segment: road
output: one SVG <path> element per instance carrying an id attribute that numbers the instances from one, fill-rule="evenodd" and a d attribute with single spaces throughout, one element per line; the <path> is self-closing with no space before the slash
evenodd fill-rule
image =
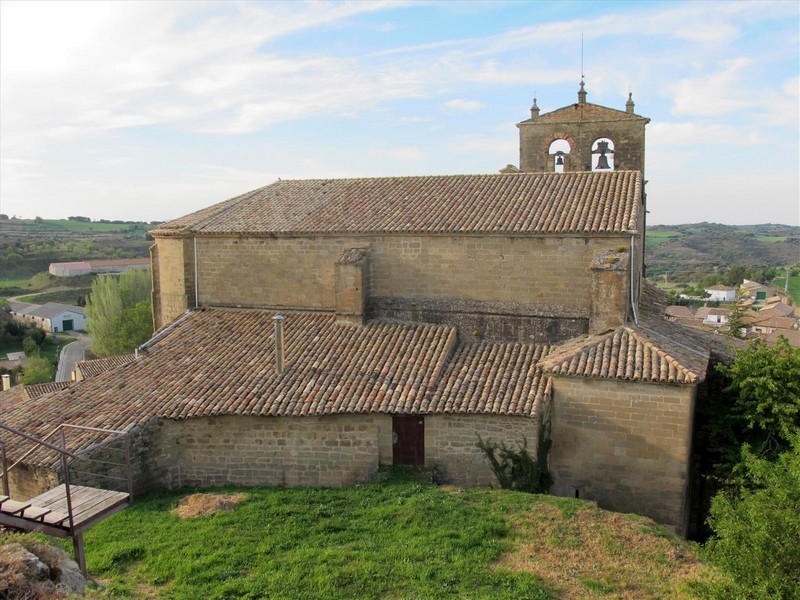
<path id="1" fill-rule="evenodd" d="M 81 335 L 78 340 L 63 347 L 60 354 L 56 378 L 56 382 L 71 381 L 71 375 L 77 363 L 84 359 L 85 352 L 89 348 L 91 341 L 89 337 Z"/>

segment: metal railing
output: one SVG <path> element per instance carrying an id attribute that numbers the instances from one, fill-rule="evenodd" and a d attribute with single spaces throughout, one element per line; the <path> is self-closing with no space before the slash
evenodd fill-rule
<path id="1" fill-rule="evenodd" d="M 98 462 L 108 465 L 125 467 L 125 477 L 116 477 L 103 473 L 79 471 L 72 470 L 77 473 L 86 473 L 98 478 L 105 478 L 126 481 L 130 502 L 133 498 L 133 482 L 130 455 L 130 440 L 128 432 L 62 423 L 43 438 L 37 438 L 22 431 L 0 423 L 0 428 L 36 444 L 21 456 L 12 465 L 8 465 L 5 442 L 0 441 L 0 458 L 2 462 L 2 468 L 3 494 L 10 497 L 9 472 L 20 464 L 35 451 L 43 447 L 57 452 L 60 456 L 62 475 L 64 482 L 66 503 L 70 529 L 74 529 L 70 475 L 70 461 L 84 460 Z M 108 434 L 109 438 L 76 452 L 68 451 L 66 433 L 67 429 Z M 87 455 L 91 452 L 106 447 L 120 440 L 124 442 L 124 463 L 94 459 Z M 56 434 L 60 434 L 61 447 L 47 441 Z"/>

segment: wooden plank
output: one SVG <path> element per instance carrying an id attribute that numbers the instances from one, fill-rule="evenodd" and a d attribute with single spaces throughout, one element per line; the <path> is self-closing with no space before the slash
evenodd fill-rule
<path id="1" fill-rule="evenodd" d="M 51 525 L 45 522 L 25 519 L 15 516 L 8 515 L 4 513 L 0 513 L 0 525 L 11 527 L 25 531 L 37 531 L 49 535 L 57 537 L 67 537 L 69 534 L 65 528 Z"/>
<path id="2" fill-rule="evenodd" d="M 82 486 L 70 486 L 71 495 L 73 524 L 76 530 L 80 527 L 85 527 L 87 522 L 92 521 L 98 516 L 120 504 L 129 501 L 127 493 L 99 489 Z M 67 512 L 66 493 L 63 485 L 35 498 L 37 505 L 41 504 L 46 508 L 66 514 Z"/>
<path id="3" fill-rule="evenodd" d="M 44 508 L 51 508 L 65 513 L 67 508 L 66 501 L 66 490 L 63 484 L 56 488 L 35 497 L 30 500 L 31 503 Z M 70 496 L 73 507 L 83 499 L 91 496 L 93 488 L 89 488 L 82 486 L 70 486 Z"/>
<path id="4" fill-rule="evenodd" d="M 53 511 L 43 517 L 42 521 L 47 524 L 55 526 L 61 526 L 65 527 L 69 524 L 65 523 L 68 519 L 68 516 L 69 515 Z"/>
<path id="5" fill-rule="evenodd" d="M 10 499 L 9 496 L 1 495 L 0 496 L 0 504 L 1 506 L 3 502 Z"/>
<path id="6" fill-rule="evenodd" d="M 37 506 L 44 507 L 49 507 L 50 504 L 63 498 L 65 494 L 63 485 L 60 485 L 29 500 Z"/>
<path id="7" fill-rule="evenodd" d="M 84 527 L 86 523 L 94 518 L 107 512 L 122 503 L 126 503 L 129 495 L 120 493 L 115 493 L 112 495 L 97 496 L 94 502 L 85 504 L 81 506 L 80 510 L 73 514 L 73 520 L 75 528 Z"/>
<path id="8" fill-rule="evenodd" d="M 6 500 L 0 508 L 0 512 L 10 515 L 14 515 L 18 512 L 22 516 L 23 511 L 31 506 L 31 503 L 20 502 L 12 500 Z"/>
<path id="9" fill-rule="evenodd" d="M 126 506 L 130 497 L 127 493 L 80 486 L 70 486 L 73 526 L 75 531 L 83 530 L 100 521 L 107 516 Z M 67 507 L 65 486 L 63 484 L 34 498 L 30 502 L 38 507 L 50 510 L 62 517 L 66 517 L 68 512 Z M 55 523 L 69 529 L 68 517 L 61 519 Z M 51 521 L 46 516 L 45 522 Z"/>
<path id="10" fill-rule="evenodd" d="M 36 520 L 43 519 L 44 516 L 52 512 L 50 509 L 38 508 L 40 507 L 32 506 L 26 509 L 22 515 L 23 518 Z"/>
<path id="11" fill-rule="evenodd" d="M 127 500 L 121 502 L 112 508 L 106 510 L 101 514 L 95 516 L 88 520 L 81 523 L 80 527 L 76 527 L 76 531 L 84 531 L 90 528 L 114 514 L 128 507 L 130 504 Z"/>

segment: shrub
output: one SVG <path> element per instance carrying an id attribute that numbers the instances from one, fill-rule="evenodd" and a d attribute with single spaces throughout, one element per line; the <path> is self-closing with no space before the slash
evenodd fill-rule
<path id="1" fill-rule="evenodd" d="M 53 381 L 55 376 L 55 370 L 52 364 L 46 359 L 40 356 L 35 356 L 27 360 L 26 366 L 24 367 L 23 384 L 27 385 L 31 385 Z"/>
<path id="2" fill-rule="evenodd" d="M 759 457 L 746 445 L 742 448 L 742 464 L 750 482 L 750 487 L 743 487 L 736 493 L 720 493 L 713 499 L 709 522 L 715 533 L 706 546 L 712 559 L 730 574 L 742 597 L 788 599 L 800 599 L 800 482 L 800 431 L 791 438 L 791 449 L 783 453 L 774 462 Z"/>
<path id="3" fill-rule="evenodd" d="M 484 440 L 479 436 L 477 446 L 484 452 L 499 483 L 502 488 L 533 493 L 547 493 L 552 482 L 552 478 L 546 465 L 546 452 L 541 456 L 542 443 L 537 458 L 532 458 L 528 451 L 527 438 L 523 437 L 523 443 L 519 450 L 507 447 L 504 442 L 499 444 Z M 549 449 L 549 438 L 544 448 Z"/>

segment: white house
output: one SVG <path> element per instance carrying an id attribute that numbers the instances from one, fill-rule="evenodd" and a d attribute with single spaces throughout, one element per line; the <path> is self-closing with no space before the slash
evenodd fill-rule
<path id="1" fill-rule="evenodd" d="M 720 284 L 710 287 L 705 290 L 710 296 L 709 300 L 723 302 L 736 301 L 736 288 L 725 286 Z"/>
<path id="2" fill-rule="evenodd" d="M 49 333 L 55 333 L 76 330 L 82 330 L 86 328 L 85 308 L 57 303 L 47 303 L 43 305 L 28 304 L 16 302 L 10 302 L 11 314 L 13 318 L 19 321 L 30 324 Z"/>

